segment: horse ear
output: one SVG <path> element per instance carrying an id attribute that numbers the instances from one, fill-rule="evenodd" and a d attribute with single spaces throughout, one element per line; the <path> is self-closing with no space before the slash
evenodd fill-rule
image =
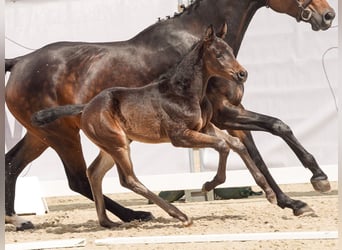
<path id="1" fill-rule="evenodd" d="M 228 28 L 228 26 L 226 22 L 221 26 L 221 29 L 220 30 L 217 34 L 217 36 L 223 39 L 224 39 L 227 34 Z"/>
<path id="2" fill-rule="evenodd" d="M 206 30 L 204 36 L 204 41 L 206 42 L 210 42 L 214 40 L 215 36 L 215 32 L 213 26 L 214 25 L 210 25 Z"/>
<path id="3" fill-rule="evenodd" d="M 205 41 L 208 41 L 213 40 L 213 39 L 215 35 L 215 34 L 214 30 L 213 25 L 210 25 L 206 30 L 204 38 Z"/>

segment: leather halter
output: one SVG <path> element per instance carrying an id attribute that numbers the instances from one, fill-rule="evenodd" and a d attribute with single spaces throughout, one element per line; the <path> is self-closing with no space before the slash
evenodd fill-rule
<path id="1" fill-rule="evenodd" d="M 306 7 L 308 7 L 312 1 L 313 0 L 304 0 L 302 3 L 300 0 L 296 0 L 298 4 L 298 13 L 296 18 L 298 22 L 302 20 L 305 21 L 307 21 L 311 19 L 312 14 L 312 10 Z"/>
<path id="2" fill-rule="evenodd" d="M 296 19 L 298 22 L 302 20 L 303 21 L 307 21 L 311 19 L 312 14 L 312 10 L 311 10 L 307 8 L 310 4 L 313 1 L 311 0 L 306 0 L 302 1 L 300 0 L 294 0 L 297 2 L 298 6 L 298 12 L 296 16 Z M 270 0 L 265 0 L 265 3 L 264 3 L 267 8 L 269 7 L 269 4 Z"/>

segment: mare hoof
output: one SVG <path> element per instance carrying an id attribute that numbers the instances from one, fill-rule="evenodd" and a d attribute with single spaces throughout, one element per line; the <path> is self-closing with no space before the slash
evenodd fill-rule
<path id="1" fill-rule="evenodd" d="M 16 227 L 16 231 L 22 231 L 30 229 L 34 229 L 34 227 L 33 223 L 32 223 L 29 221 L 22 223 L 21 224 L 19 227 Z"/>
<path id="2" fill-rule="evenodd" d="M 137 221 L 138 220 L 146 222 L 149 221 L 156 219 L 155 218 L 152 214 L 153 213 L 141 211 L 137 211 L 138 215 Z"/>
<path id="3" fill-rule="evenodd" d="M 316 180 L 312 178 L 311 177 L 311 182 L 314 189 L 319 192 L 324 193 L 329 192 L 331 189 L 330 183 L 327 179 L 325 180 Z"/>
<path id="4" fill-rule="evenodd" d="M 129 222 L 137 220 L 140 221 L 150 221 L 155 219 L 152 213 L 143 211 L 134 211 L 134 212 L 131 216 L 124 219 L 121 219 L 125 222 Z"/>
<path id="5" fill-rule="evenodd" d="M 302 207 L 294 210 L 293 213 L 296 216 L 310 215 L 314 215 L 315 214 L 314 210 L 307 205 L 305 204 L 306 205 Z"/>

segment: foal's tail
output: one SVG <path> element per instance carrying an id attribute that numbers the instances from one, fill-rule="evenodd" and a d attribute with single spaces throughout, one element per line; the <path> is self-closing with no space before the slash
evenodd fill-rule
<path id="1" fill-rule="evenodd" d="M 77 104 L 75 105 L 70 105 L 60 106 L 44 109 L 37 112 L 32 115 L 31 119 L 31 123 L 36 126 L 42 126 L 52 122 L 59 118 L 66 116 L 73 116 L 81 114 L 85 106 L 85 104 Z"/>

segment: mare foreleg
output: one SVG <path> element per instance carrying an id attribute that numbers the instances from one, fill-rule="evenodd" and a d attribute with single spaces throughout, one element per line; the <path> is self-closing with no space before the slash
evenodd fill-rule
<path id="1" fill-rule="evenodd" d="M 283 192 L 273 178 L 268 169 L 262 158 L 262 157 L 257 149 L 252 136 L 249 131 L 239 131 L 235 130 L 233 131 L 228 131 L 233 135 L 239 137 L 246 147 L 250 155 L 256 164 L 267 180 L 273 190 L 276 194 L 277 198 L 277 205 L 282 208 L 286 207 L 292 209 L 294 215 L 298 216 L 306 213 L 310 213 L 314 211 L 305 203 L 299 200 L 294 200 L 289 197 L 285 194 Z"/>
<path id="2" fill-rule="evenodd" d="M 256 118 L 255 113 L 244 110 L 242 107 L 237 107 L 232 105 L 221 109 L 219 113 L 215 117 L 215 122 L 220 128 L 229 130 L 229 133 L 238 137 L 239 137 L 246 147 L 250 155 L 257 166 L 263 174 L 272 188 L 276 194 L 277 198 L 277 203 L 279 207 L 283 208 L 287 207 L 293 210 L 294 215 L 299 215 L 303 214 L 307 212 L 312 212 L 312 209 L 305 203 L 299 200 L 294 200 L 287 196 L 280 188 L 271 175 L 256 146 L 250 131 L 246 131 L 246 129 L 255 130 L 260 130 L 260 126 L 263 125 L 257 123 L 258 119 Z M 234 129 L 245 129 L 245 131 L 232 130 Z"/>
<path id="3" fill-rule="evenodd" d="M 232 111 L 228 112 L 228 116 L 225 121 L 221 113 L 219 116 L 220 117 L 216 124 L 222 129 L 233 130 L 231 129 L 238 130 L 263 131 L 271 133 L 280 137 L 286 142 L 293 151 L 304 166 L 310 170 L 313 174 L 311 182 L 315 190 L 322 192 L 326 192 L 330 190 L 330 184 L 327 176 L 322 170 L 317 163 L 314 157 L 309 153 L 305 149 L 300 143 L 294 135 L 290 127 L 278 119 L 273 117 L 249 111 L 246 110 L 240 107 L 235 107 Z M 231 115 L 232 113 L 236 114 L 232 117 Z"/>

